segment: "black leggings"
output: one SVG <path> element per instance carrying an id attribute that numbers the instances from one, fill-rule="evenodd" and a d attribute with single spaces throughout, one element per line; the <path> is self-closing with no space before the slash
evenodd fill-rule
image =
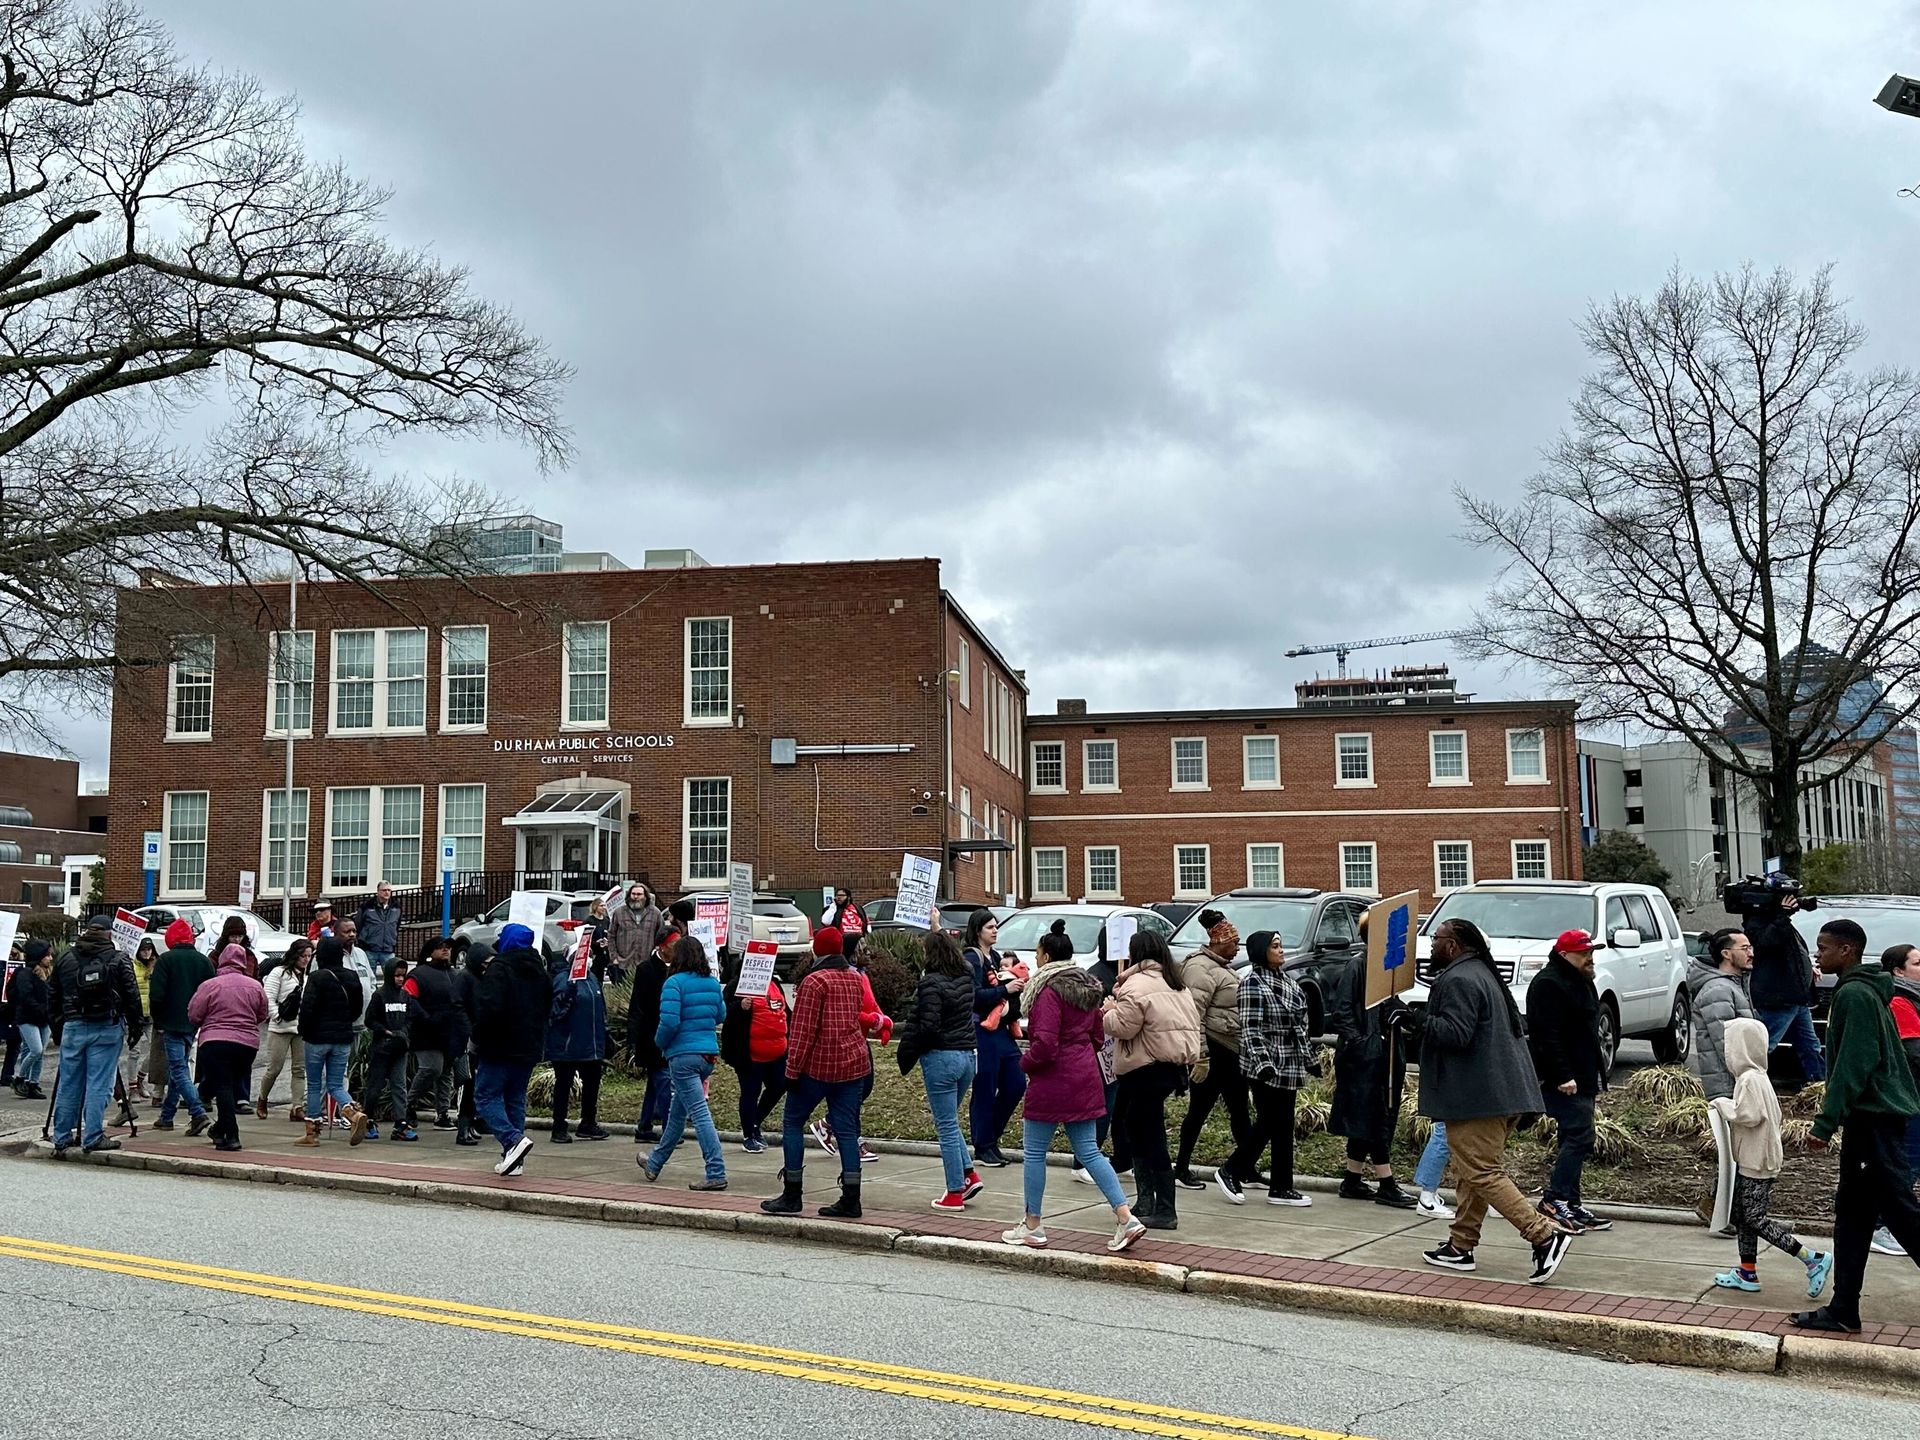
<path id="1" fill-rule="evenodd" d="M 1116 1099 L 1118 1122 L 1124 1126 L 1137 1177 L 1144 1183 L 1148 1178 L 1172 1172 L 1168 1150 L 1165 1111 L 1167 1101 L 1185 1081 L 1185 1067 L 1166 1062 L 1156 1062 L 1119 1076 Z"/>
<path id="2" fill-rule="evenodd" d="M 1223 1102 L 1228 1114 L 1231 1137 L 1237 1149 L 1245 1149 L 1253 1132 L 1249 1116 L 1247 1083 L 1241 1071 L 1239 1055 L 1209 1038 L 1207 1042 L 1208 1072 L 1205 1079 L 1193 1083 L 1189 1092 L 1187 1110 L 1180 1129 L 1179 1146 L 1175 1167 L 1178 1172 L 1187 1171 L 1199 1135 L 1217 1100 Z"/>
<path id="3" fill-rule="evenodd" d="M 555 1082 L 553 1104 L 553 1131 L 557 1134 L 566 1134 L 574 1074 L 579 1073 L 582 1084 L 580 1130 L 598 1129 L 598 1104 L 604 1065 L 603 1061 L 571 1062 L 556 1061 L 553 1065 Z"/>
<path id="4" fill-rule="evenodd" d="M 200 1045 L 197 1056 L 200 1088 L 204 1099 L 213 1102 L 217 1117 L 208 1134 L 216 1141 L 238 1142 L 237 1112 L 257 1049 L 229 1041 L 207 1041 Z"/>
<path id="5" fill-rule="evenodd" d="M 1732 1217 L 1736 1226 L 1739 1257 L 1744 1265 L 1753 1266 L 1757 1260 L 1759 1241 L 1763 1239 L 1773 1246 L 1796 1257 L 1801 1249 L 1799 1240 L 1768 1213 L 1775 1180 L 1759 1180 L 1736 1174 L 1732 1200 Z"/>
<path id="6" fill-rule="evenodd" d="M 762 1126 L 788 1090 L 784 1056 L 772 1061 L 749 1061 L 736 1068 L 739 1085 L 739 1115 L 742 1133 L 746 1138 L 763 1139 Z"/>

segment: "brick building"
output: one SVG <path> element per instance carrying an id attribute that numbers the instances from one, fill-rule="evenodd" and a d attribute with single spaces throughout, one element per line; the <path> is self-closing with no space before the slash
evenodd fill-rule
<path id="1" fill-rule="evenodd" d="M 112 784 L 120 819 L 107 845 L 109 895 L 141 893 L 141 831 L 162 832 L 161 897 L 233 902 L 242 870 L 256 872 L 259 898 L 359 895 L 383 878 L 401 888 L 437 882 L 439 839 L 452 839 L 460 872 L 513 872 L 519 884 L 562 884 L 579 877 L 637 876 L 670 893 L 724 884 L 728 859 L 751 861 L 760 886 L 801 894 L 843 883 L 866 895 L 892 892 L 903 850 L 935 856 L 960 843 L 949 884 L 962 899 L 1016 890 L 1018 859 L 991 847 L 1017 846 L 1024 812 L 1024 683 L 941 586 L 938 560 L 710 567 L 688 553 L 649 555 L 644 569 L 481 578 L 469 586 L 442 579 L 301 584 L 291 624 L 286 587 L 199 587 L 152 575 L 119 596 L 125 646 L 170 639 L 174 664 L 120 675 L 113 715 Z M 294 775 L 290 804 L 283 775 L 290 737 Z"/>
<path id="2" fill-rule="evenodd" d="M 1439 891 L 1480 878 L 1578 876 L 1580 860 L 1577 766 L 1572 702 L 1450 702 L 1415 705 L 1088 714 L 1082 701 L 1062 700 L 1057 715 L 1029 717 L 1029 886 L 1032 898 L 1140 902 L 1201 899 L 1233 887 L 1291 885 L 1391 893 L 1418 889 L 1429 902 Z"/>
<path id="3" fill-rule="evenodd" d="M 72 879 L 82 878 L 105 849 L 107 823 L 107 795 L 82 793 L 77 761 L 13 753 L 0 753 L 0 906 L 17 910 L 59 909 L 64 902 Z"/>

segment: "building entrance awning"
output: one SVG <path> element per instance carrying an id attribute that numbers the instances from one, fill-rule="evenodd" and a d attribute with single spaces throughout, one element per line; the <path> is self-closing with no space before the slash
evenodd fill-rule
<path id="1" fill-rule="evenodd" d="M 624 798 L 618 791 L 559 791 L 539 794 L 518 812 L 502 818 L 502 824 L 511 827 L 535 827 L 548 828 L 567 827 L 598 828 L 619 823 L 618 811 Z"/>

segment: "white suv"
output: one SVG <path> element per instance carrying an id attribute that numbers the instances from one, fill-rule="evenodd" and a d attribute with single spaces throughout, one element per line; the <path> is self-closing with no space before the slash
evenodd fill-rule
<path id="1" fill-rule="evenodd" d="M 1610 1071 L 1621 1037 L 1648 1037 L 1660 1063 L 1684 1063 L 1691 1043 L 1690 1009 L 1683 983 L 1687 964 L 1686 944 L 1670 901 L 1656 886 L 1612 882 L 1492 880 L 1453 890 L 1443 897 L 1423 926 L 1417 952 L 1417 984 L 1405 997 L 1411 1003 L 1424 1003 L 1432 973 L 1428 938 L 1437 924 L 1450 919 L 1470 920 L 1486 935 L 1494 962 L 1524 1008 L 1529 984 L 1545 965 L 1554 940 L 1564 931 L 1577 928 L 1595 935 L 1602 947 L 1595 951 L 1595 981 L 1601 1002 L 1601 1041 L 1605 1068 Z"/>

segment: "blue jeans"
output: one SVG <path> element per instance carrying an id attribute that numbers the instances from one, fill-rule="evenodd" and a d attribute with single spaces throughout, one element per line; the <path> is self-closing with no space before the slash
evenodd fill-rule
<path id="1" fill-rule="evenodd" d="M 785 1097 L 783 1116 L 783 1162 L 787 1179 L 798 1182 L 803 1171 L 807 1122 L 824 1100 L 827 1108 L 828 1122 L 837 1140 L 843 1181 L 857 1181 L 860 1174 L 859 1145 L 860 1108 L 867 1077 L 842 1082 L 825 1082 L 803 1074 L 792 1081 Z"/>
<path id="2" fill-rule="evenodd" d="M 120 1023 L 75 1021 L 65 1023 L 60 1040 L 58 1093 L 54 1117 L 54 1134 L 57 1145 L 71 1145 L 85 1105 L 84 1127 L 80 1136 L 83 1146 L 92 1146 L 102 1138 L 104 1108 L 113 1090 L 125 1033 Z"/>
<path id="3" fill-rule="evenodd" d="M 1023 1171 L 1023 1195 L 1026 1215 L 1040 1217 L 1046 1181 L 1048 1151 L 1057 1128 L 1064 1128 L 1077 1161 L 1091 1176 L 1108 1204 L 1117 1208 L 1126 1204 L 1126 1197 L 1109 1161 L 1099 1151 L 1096 1139 L 1096 1120 L 1057 1122 L 1023 1121 L 1024 1162 Z"/>
<path id="4" fill-rule="evenodd" d="M 929 1105 L 940 1146 L 946 1189 L 950 1193 L 962 1190 L 972 1163 L 959 1123 L 959 1106 L 973 1084 L 977 1058 L 973 1051 L 951 1050 L 933 1050 L 921 1055 L 920 1065 Z"/>
<path id="5" fill-rule="evenodd" d="M 527 1088 L 533 1071 L 533 1065 L 481 1061 L 477 1067 L 474 1085 L 475 1110 L 486 1121 L 505 1155 L 525 1136 Z"/>
<path id="6" fill-rule="evenodd" d="M 189 1072 L 188 1055 L 192 1042 L 191 1036 L 167 1033 L 164 1038 L 164 1054 L 168 1070 L 167 1084 L 161 1107 L 160 1121 L 171 1125 L 183 1098 L 192 1118 L 197 1120 L 206 1114 L 204 1103 Z"/>
<path id="7" fill-rule="evenodd" d="M 1440 1187 L 1450 1156 L 1445 1121 L 1434 1121 L 1431 1133 L 1415 1171 L 1414 1180 L 1417 1188 L 1423 1191 L 1436 1192 Z"/>
<path id="8" fill-rule="evenodd" d="M 647 1159 L 647 1168 L 658 1175 L 680 1143 L 690 1118 L 705 1165 L 705 1178 L 710 1181 L 724 1181 L 726 1177 L 724 1158 L 720 1140 L 707 1100 L 704 1087 L 714 1068 L 711 1061 L 700 1055 L 682 1054 L 669 1057 L 668 1071 L 672 1087 L 672 1097 L 662 1137 Z"/>
<path id="9" fill-rule="evenodd" d="M 341 1109 L 353 1104 L 345 1082 L 352 1044 L 348 1043 L 322 1044 L 309 1042 L 305 1047 L 305 1069 L 306 1083 L 305 1114 L 308 1120 L 318 1123 L 324 1122 L 324 1100 L 330 1095 Z"/>
<path id="10" fill-rule="evenodd" d="M 664 1127 L 671 1104 L 671 1092 L 670 1073 L 666 1068 L 648 1071 L 642 1106 L 637 1125 L 641 1131 Z"/>
<path id="11" fill-rule="evenodd" d="M 20 1050 L 15 1073 L 16 1082 L 22 1084 L 37 1084 L 41 1076 L 44 1053 L 47 1043 L 48 1027 L 22 1023 L 17 1026 L 20 1039 Z"/>
<path id="12" fill-rule="evenodd" d="M 1827 1072 L 1826 1062 L 1813 1021 L 1811 1008 L 1805 1005 L 1783 1009 L 1757 1009 L 1757 1017 L 1767 1026 L 1770 1047 L 1786 1042 L 1791 1044 L 1807 1081 L 1812 1082 L 1825 1080 Z"/>

